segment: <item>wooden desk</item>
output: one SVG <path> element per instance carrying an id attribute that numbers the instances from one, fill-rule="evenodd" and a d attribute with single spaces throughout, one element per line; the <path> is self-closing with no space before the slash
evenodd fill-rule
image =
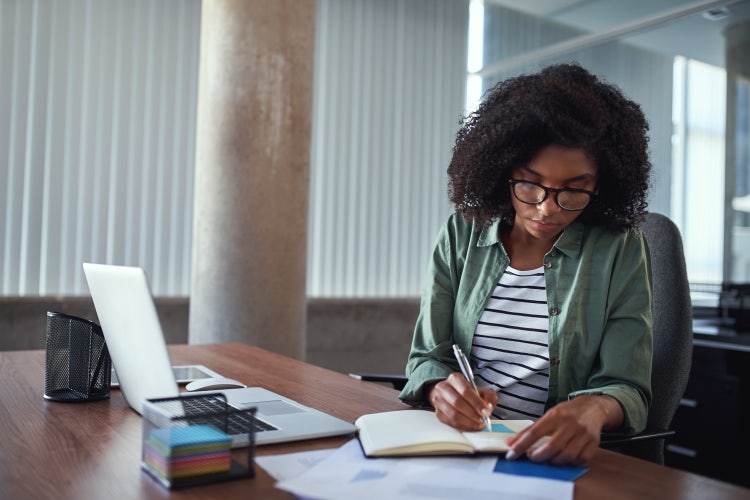
<path id="1" fill-rule="evenodd" d="M 90 403 L 61 403 L 44 401 L 44 351 L 11 351 L 0 353 L 0 498 L 57 498 L 109 498 L 113 499 L 144 498 L 294 498 L 289 494 L 274 488 L 274 480 L 258 466 L 255 479 L 239 480 L 169 492 L 140 470 L 141 418 L 126 406 L 119 392 L 115 390 L 109 399 Z M 259 385 L 349 421 L 365 413 L 404 409 L 394 390 L 241 344 L 169 346 L 173 364 L 199 363 L 250 385 Z M 576 482 L 575 499 L 666 498 L 750 498 L 750 490 L 606 451 L 600 450 L 590 471 Z M 258 447 L 258 455 L 338 447 L 352 437 L 340 437 Z"/>

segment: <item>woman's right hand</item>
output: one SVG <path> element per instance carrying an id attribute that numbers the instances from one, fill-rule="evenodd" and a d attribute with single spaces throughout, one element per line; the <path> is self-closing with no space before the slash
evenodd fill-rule
<path id="1" fill-rule="evenodd" d="M 484 419 L 490 415 L 498 400 L 496 392 L 487 388 L 479 388 L 479 396 L 467 380 L 459 372 L 454 372 L 445 380 L 435 383 L 427 389 L 427 400 L 435 409 L 437 418 L 442 422 L 460 430 L 469 431 L 478 431 L 484 429 L 486 425 Z"/>

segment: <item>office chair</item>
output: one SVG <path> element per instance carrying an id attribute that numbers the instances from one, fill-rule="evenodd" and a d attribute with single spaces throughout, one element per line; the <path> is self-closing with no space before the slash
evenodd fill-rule
<path id="1" fill-rule="evenodd" d="M 648 243 L 652 262 L 653 288 L 653 325 L 652 402 L 645 431 L 629 438 L 619 439 L 603 436 L 602 447 L 663 464 L 666 437 L 675 434 L 669 428 L 687 384 L 692 358 L 692 308 L 681 236 L 675 224 L 666 216 L 656 213 L 648 213 L 640 226 Z"/>
<path id="2" fill-rule="evenodd" d="M 669 428 L 687 384 L 692 356 L 692 308 L 681 236 L 675 224 L 666 216 L 656 213 L 647 213 L 644 220 L 640 225 L 648 244 L 651 257 L 653 281 L 653 330 L 652 401 L 645 430 L 638 434 L 626 437 L 614 434 L 602 434 L 601 447 L 654 462 L 663 465 L 666 439 L 676 433 Z M 402 375 L 370 373 L 350 373 L 353 377 L 368 381 L 390 383 L 396 389 L 402 389 L 407 379 Z"/>

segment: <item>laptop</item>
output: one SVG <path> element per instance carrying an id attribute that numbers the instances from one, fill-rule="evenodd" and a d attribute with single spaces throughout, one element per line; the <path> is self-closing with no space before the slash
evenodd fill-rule
<path id="1" fill-rule="evenodd" d="M 118 376 L 120 390 L 127 404 L 138 413 L 143 414 L 145 400 L 175 397 L 180 394 L 147 278 L 143 268 L 83 263 L 83 269 L 110 355 Z M 354 425 L 261 387 L 248 387 L 215 391 L 224 395 L 229 406 L 241 410 L 256 407 L 256 417 L 263 424 L 260 430 L 256 427 L 255 444 L 259 445 L 349 434 L 357 430 Z M 233 448 L 247 442 L 245 438 L 233 436 Z"/>

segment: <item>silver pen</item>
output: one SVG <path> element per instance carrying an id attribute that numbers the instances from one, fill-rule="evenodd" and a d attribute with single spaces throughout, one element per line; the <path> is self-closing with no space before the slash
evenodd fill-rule
<path id="1" fill-rule="evenodd" d="M 453 348 L 454 354 L 457 360 L 462 373 L 466 379 L 470 384 L 476 393 L 481 398 L 477 387 L 475 383 L 473 373 L 467 358 L 465 356 L 461 349 L 457 344 L 453 344 Z M 491 422 L 488 416 L 483 416 L 486 425 L 487 431 L 492 432 Z"/>

